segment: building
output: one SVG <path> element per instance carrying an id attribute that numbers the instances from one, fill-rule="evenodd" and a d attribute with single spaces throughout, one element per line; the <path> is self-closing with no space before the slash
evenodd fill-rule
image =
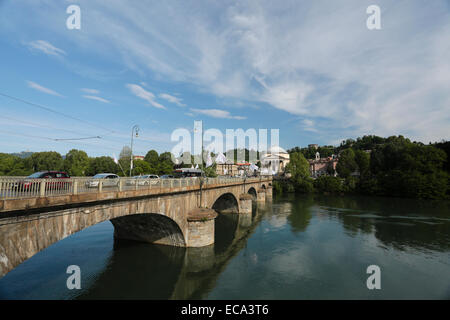
<path id="1" fill-rule="evenodd" d="M 325 158 L 321 158 L 319 152 L 316 152 L 316 155 L 315 159 L 308 159 L 308 160 L 310 167 L 310 171 L 311 177 L 316 178 L 323 175 L 331 175 L 336 176 L 336 166 L 338 162 L 338 157 L 335 155 Z"/>
<path id="2" fill-rule="evenodd" d="M 261 165 L 261 173 L 263 174 L 280 175 L 284 174 L 286 166 L 290 162 L 290 157 L 288 152 L 282 148 L 278 146 L 272 146 L 266 154 L 261 155 L 260 159 Z"/>
<path id="3" fill-rule="evenodd" d="M 228 162 L 226 163 L 220 164 L 216 164 L 216 174 L 222 176 L 228 175 L 229 176 L 243 176 L 245 173 L 250 174 L 254 173 L 250 170 L 251 164 L 247 162 L 241 163 L 234 163 Z"/>
<path id="4" fill-rule="evenodd" d="M 144 160 L 145 158 L 145 156 L 137 155 L 133 155 L 133 160 Z"/>
<path id="5" fill-rule="evenodd" d="M 319 146 L 317 145 L 319 144 L 310 144 L 309 143 L 308 148 L 315 148 L 313 149 L 317 150 Z"/>

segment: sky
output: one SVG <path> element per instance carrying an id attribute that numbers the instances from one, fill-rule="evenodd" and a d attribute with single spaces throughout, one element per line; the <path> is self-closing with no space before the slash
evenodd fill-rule
<path id="1" fill-rule="evenodd" d="M 370 134 L 382 136 L 401 135 L 426 143 L 450 139 L 450 0 L 408 0 L 382 1 L 378 0 L 238 1 L 128 1 L 120 0 L 96 1 L 0 0 L 0 152 L 55 151 L 65 154 L 71 149 L 83 149 L 91 156 L 119 154 L 123 146 L 130 144 L 132 126 L 139 125 L 139 137 L 134 140 L 134 153 L 144 155 L 149 150 L 170 151 L 177 142 L 171 141 L 171 134 L 177 127 L 192 130 L 195 120 L 202 120 L 204 129 L 215 128 L 225 133 L 225 129 L 279 129 L 280 146 L 286 149 L 313 143 L 337 145 L 344 139 Z M 381 8 L 381 30 L 368 30 L 366 8 L 374 4 Z M 67 29 L 66 22 L 70 15 L 65 10 L 75 3 L 81 10 L 80 29 Z"/>

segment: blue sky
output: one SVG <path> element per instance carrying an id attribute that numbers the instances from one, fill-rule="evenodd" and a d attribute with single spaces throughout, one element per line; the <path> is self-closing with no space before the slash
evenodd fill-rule
<path id="1" fill-rule="evenodd" d="M 131 126 L 138 123 L 141 135 L 135 142 L 135 154 L 144 154 L 152 148 L 160 152 L 171 150 L 175 143 L 170 141 L 171 131 L 181 127 L 192 129 L 194 120 L 203 120 L 204 128 L 216 128 L 225 133 L 225 129 L 250 128 L 280 129 L 280 145 L 285 148 L 316 143 L 337 145 L 342 139 L 370 134 L 385 136 L 401 134 L 426 143 L 450 138 L 450 2 L 445 0 L 372 1 L 219 1 L 58 1 L 37 0 L 33 1 L 0 1 L 0 93 L 15 97 L 50 108 L 69 116 L 49 112 L 0 95 L 0 152 L 55 150 L 63 154 L 73 148 L 85 150 L 91 156 L 119 154 L 123 146 L 130 143 Z M 369 31 L 366 26 L 366 8 L 373 3 L 381 7 L 381 30 Z M 81 30 L 66 29 L 66 7 L 75 3 L 81 7 Z M 88 137 L 101 135 L 102 139 L 62 141 L 53 140 Z"/>

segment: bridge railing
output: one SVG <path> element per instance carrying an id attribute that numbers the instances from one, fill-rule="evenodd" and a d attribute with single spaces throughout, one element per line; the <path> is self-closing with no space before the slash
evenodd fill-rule
<path id="1" fill-rule="evenodd" d="M 124 177 L 117 179 L 95 179 L 87 177 L 77 177 L 65 179 L 29 179 L 21 177 L 0 177 L 0 200 L 33 198 L 66 195 L 74 195 L 86 193 L 111 192 L 142 190 L 146 189 L 150 191 L 166 188 L 180 188 L 200 185 L 200 178 L 195 177 L 187 178 L 170 179 L 130 178 Z M 222 184 L 243 183 L 244 178 L 228 177 L 220 176 L 216 178 L 205 178 L 202 185 L 207 186 Z M 245 179 L 245 183 L 257 182 L 265 178 L 261 177 L 252 177 Z"/>

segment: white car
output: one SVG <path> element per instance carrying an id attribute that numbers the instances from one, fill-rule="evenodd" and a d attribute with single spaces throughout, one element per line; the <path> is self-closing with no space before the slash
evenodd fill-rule
<path id="1" fill-rule="evenodd" d="M 102 179 L 102 185 L 103 187 L 107 187 L 118 186 L 119 182 L 119 176 L 115 174 L 109 173 L 101 173 L 92 177 L 93 180 L 88 181 L 86 182 L 86 186 L 91 188 L 98 187 L 100 179 Z"/>
<path id="2" fill-rule="evenodd" d="M 146 174 L 148 175 L 137 176 L 131 177 L 133 178 L 127 181 L 127 185 L 136 185 L 136 183 L 140 186 L 144 185 L 157 184 L 159 180 L 159 176 L 158 175 L 150 174 Z"/>

